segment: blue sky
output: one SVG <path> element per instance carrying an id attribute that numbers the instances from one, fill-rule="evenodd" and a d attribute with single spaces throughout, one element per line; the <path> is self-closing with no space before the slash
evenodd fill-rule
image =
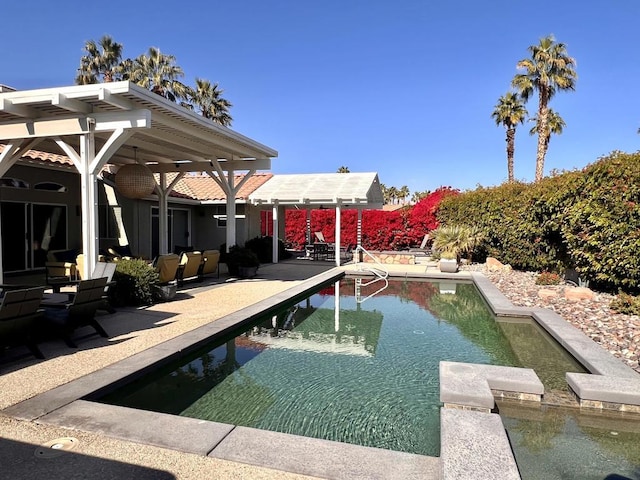
<path id="1" fill-rule="evenodd" d="M 274 173 L 335 172 L 341 165 L 355 171 L 376 171 L 386 186 L 408 186 L 412 192 L 447 185 L 463 189 L 500 184 L 507 178 L 504 128 L 496 127 L 490 115 L 499 97 L 508 91 L 517 61 L 528 56 L 527 47 L 550 33 L 567 46 L 568 53 L 577 60 L 577 91 L 558 94 L 550 104 L 567 122 L 564 134 L 552 138 L 544 170 L 581 168 L 614 150 L 637 151 L 640 144 L 640 65 L 638 61 L 640 4 L 637 0 L 564 0 L 535 9 L 535 3 L 510 0 L 326 0 L 320 3 L 301 0 L 230 0 L 181 4 L 174 2 L 43 2 L 10 2 L 2 8 L 3 27 L 0 31 L 0 82 L 19 89 L 72 85 L 85 42 L 108 34 L 124 45 L 124 56 L 134 58 L 152 46 L 174 56 L 185 72 L 184 83 L 193 84 L 195 76 L 218 82 L 232 103 L 233 129 L 279 151 L 271 166 Z M 528 135 L 531 124 L 524 124 L 516 135 L 515 178 L 531 182 L 534 176 L 535 138 Z M 526 106 L 533 116 L 537 108 L 536 97 Z"/>

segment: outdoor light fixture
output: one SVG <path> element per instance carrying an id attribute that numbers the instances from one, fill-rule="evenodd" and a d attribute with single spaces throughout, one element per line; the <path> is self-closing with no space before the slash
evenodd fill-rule
<path id="1" fill-rule="evenodd" d="M 134 151 L 134 159 L 136 163 L 124 165 L 119 168 L 115 177 L 115 183 L 118 190 L 123 196 L 133 199 L 138 199 L 147 197 L 154 191 L 156 184 L 153 174 L 147 166 L 137 162 L 137 147 L 133 147 Z"/>

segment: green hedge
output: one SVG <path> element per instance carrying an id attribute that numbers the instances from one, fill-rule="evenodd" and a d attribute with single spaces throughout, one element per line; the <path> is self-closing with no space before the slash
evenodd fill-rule
<path id="1" fill-rule="evenodd" d="M 481 187 L 454 197 L 445 197 L 438 211 L 438 220 L 444 224 L 461 224 L 479 227 L 485 241 L 473 257 L 493 256 L 521 270 L 552 271 L 563 273 L 565 268 L 575 268 L 583 279 L 590 281 L 592 286 L 604 290 L 615 291 L 620 288 L 626 291 L 639 291 L 640 280 L 640 152 L 631 154 L 614 152 L 582 170 L 552 175 L 535 184 L 509 183 L 493 188 Z"/>

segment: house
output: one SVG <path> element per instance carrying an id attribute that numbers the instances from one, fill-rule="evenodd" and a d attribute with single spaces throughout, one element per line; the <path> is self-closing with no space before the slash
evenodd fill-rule
<path id="1" fill-rule="evenodd" d="M 17 91 L 3 86 L 0 91 L 0 193 L 2 254 L 0 272 L 33 270 L 42 266 L 47 250 L 75 247 L 86 255 L 83 276 L 89 278 L 100 251 L 110 244 L 129 245 L 137 255 L 152 258 L 155 253 L 167 253 L 173 245 L 219 247 L 222 242 L 230 246 L 251 235 L 243 203 L 243 190 L 268 179 L 261 171 L 269 170 L 276 151 L 129 82 L 124 82 Z M 212 191 L 204 198 L 194 197 L 201 176 L 207 174 L 224 193 L 224 215 L 220 207 L 221 195 Z M 125 196 L 117 186 L 120 178 L 139 189 Z M 246 220 L 224 224 L 226 212 L 233 210 Z"/>

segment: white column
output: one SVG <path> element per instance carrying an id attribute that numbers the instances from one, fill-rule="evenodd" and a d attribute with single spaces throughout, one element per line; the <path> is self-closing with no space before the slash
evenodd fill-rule
<path id="1" fill-rule="evenodd" d="M 162 255 L 169 253 L 168 248 L 168 206 L 166 178 L 166 173 L 162 172 L 159 175 L 159 184 L 157 189 L 158 201 L 158 215 L 159 213 L 158 222 L 158 246 L 159 250 L 157 254 Z"/>
<path id="2" fill-rule="evenodd" d="M 313 243 L 311 237 L 311 212 L 312 212 L 311 208 L 307 208 L 306 213 L 306 244 L 310 244 Z"/>
<path id="3" fill-rule="evenodd" d="M 82 251 L 85 259 L 83 267 L 82 278 L 89 279 L 96 265 L 98 252 L 98 239 L 99 235 L 97 226 L 97 221 L 98 213 L 96 175 L 92 173 L 91 166 L 95 157 L 95 144 L 93 131 L 91 133 L 80 136 L 80 155 L 81 197 L 82 225 Z"/>
<path id="4" fill-rule="evenodd" d="M 228 252 L 230 248 L 236 244 L 236 216 L 235 193 L 236 195 L 234 172 L 232 169 L 227 172 L 227 179 L 228 187 L 226 207 L 227 224 L 226 229 L 226 247 Z"/>
<path id="5" fill-rule="evenodd" d="M 362 246 L 362 209 L 358 208 L 357 211 L 357 246 Z"/>
<path id="6" fill-rule="evenodd" d="M 336 266 L 340 267 L 341 261 L 340 257 L 341 235 L 341 203 L 339 200 L 336 205 L 335 212 L 335 238 L 334 253 Z"/>
<path id="7" fill-rule="evenodd" d="M 278 263 L 279 260 L 278 255 L 278 242 L 279 226 L 278 203 L 277 199 L 274 203 L 272 210 L 272 231 L 273 229 L 272 237 L 273 241 L 272 248 L 272 253 L 273 263 Z"/>

